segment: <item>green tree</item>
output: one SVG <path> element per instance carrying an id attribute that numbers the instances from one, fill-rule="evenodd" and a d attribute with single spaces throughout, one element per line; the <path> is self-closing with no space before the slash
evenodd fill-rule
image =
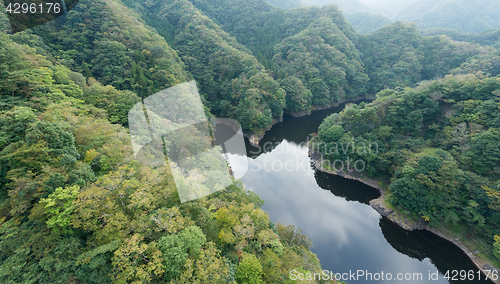
<path id="1" fill-rule="evenodd" d="M 263 274 L 262 278 L 265 283 L 279 283 L 282 276 L 281 272 L 282 260 L 270 249 L 265 249 L 260 259 L 263 269 Z"/>
<path id="2" fill-rule="evenodd" d="M 263 271 L 262 266 L 256 256 L 251 254 L 243 253 L 242 259 L 238 265 L 236 273 L 236 281 L 240 284 L 246 283 L 251 284 L 255 284 L 264 283 L 261 277 Z"/>
<path id="3" fill-rule="evenodd" d="M 87 78 L 88 78 L 92 77 L 92 73 L 87 63 L 85 62 L 83 62 L 82 67 L 83 71 L 83 75 Z"/>
<path id="4" fill-rule="evenodd" d="M 158 242 L 158 247 L 162 253 L 163 263 L 165 267 L 164 278 L 167 282 L 178 277 L 182 274 L 183 268 L 188 257 L 195 258 L 199 255 L 201 247 L 205 244 L 206 240 L 205 236 L 200 228 L 196 226 L 191 226 L 175 234 L 161 237 Z"/>
<path id="5" fill-rule="evenodd" d="M 147 283 L 151 281 L 162 274 L 165 268 L 163 264 L 162 265 L 161 253 L 154 242 L 148 244 L 143 241 L 144 237 L 139 234 L 135 234 L 124 240 L 120 247 L 114 252 L 112 263 L 114 267 L 113 272 L 113 279 L 115 283 L 125 283 L 129 282 L 136 283 Z"/>
<path id="6" fill-rule="evenodd" d="M 227 282 L 231 283 L 230 277 L 228 264 L 224 257 L 220 257 L 220 252 L 216 247 L 214 243 L 210 242 L 207 243 L 205 248 L 201 249 L 199 257 L 196 261 L 192 259 L 187 259 L 183 274 L 179 279 L 179 283 L 184 284 L 217 284 Z"/>
<path id="7" fill-rule="evenodd" d="M 498 131 L 491 129 L 492 130 L 485 131 L 476 135 L 472 138 L 470 151 L 465 155 L 469 156 L 472 161 L 473 166 L 476 172 L 480 174 L 486 174 L 500 171 L 498 167 L 500 160 L 500 135 Z"/>
<path id="8" fill-rule="evenodd" d="M 40 203 L 45 203 L 45 212 L 48 216 L 47 227 L 53 229 L 57 233 L 68 233 L 72 231 L 68 227 L 71 221 L 74 208 L 75 207 L 73 203 L 76 199 L 80 188 L 76 185 L 70 187 L 62 188 L 58 188 L 46 198 L 41 198 Z"/>
<path id="9" fill-rule="evenodd" d="M 493 253 L 496 258 L 500 260 L 500 236 L 496 235 L 494 237 L 494 246 Z"/>

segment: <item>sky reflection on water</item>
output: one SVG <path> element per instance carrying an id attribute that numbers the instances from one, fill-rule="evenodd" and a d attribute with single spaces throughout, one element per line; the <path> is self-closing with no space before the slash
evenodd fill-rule
<path id="1" fill-rule="evenodd" d="M 250 158 L 232 155 L 232 168 L 237 173 L 248 161 L 248 170 L 241 179 L 247 189 L 256 192 L 265 202 L 262 208 L 270 214 L 271 220 L 276 223 L 291 224 L 300 228 L 313 242 L 312 251 L 317 254 L 324 269 L 341 273 L 358 270 L 367 270 L 372 273 L 391 272 L 395 278 L 397 273 L 422 273 L 423 281 L 403 281 L 403 283 L 450 283 L 443 277 L 444 271 L 454 269 L 477 270 L 468 257 L 454 245 L 428 232 L 422 231 L 408 232 L 381 216 L 369 206 L 369 201 L 379 196 L 378 192 L 362 183 L 323 173 L 312 168 L 305 145 L 308 135 L 316 131 L 322 120 L 330 113 L 340 111 L 343 106 L 337 108 L 324 111 L 318 111 L 307 117 L 297 118 L 286 116 L 284 122 L 274 126 L 261 141 L 260 150 L 247 144 L 247 151 Z M 360 281 L 345 281 L 349 283 L 397 283 L 401 281 Z M 428 280 L 429 271 L 435 273 L 439 268 L 439 281 Z M 492 283 L 483 281 L 454 283 Z M 265 149 L 263 145 L 272 146 Z"/>
<path id="2" fill-rule="evenodd" d="M 420 272 L 427 276 L 428 270 L 437 271 L 428 258 L 421 262 L 409 257 L 394 250 L 384 237 L 379 224 L 381 217 L 375 210 L 359 201 L 355 200 L 349 201 L 344 198 L 335 195 L 330 191 L 319 187 L 316 178 L 329 179 L 324 174 L 316 171 L 307 163 L 307 167 L 287 167 L 291 171 L 284 170 L 286 161 L 309 161 L 306 148 L 285 140 L 271 152 L 263 154 L 255 159 L 250 159 L 248 171 L 242 179 L 247 189 L 256 192 L 265 202 L 262 208 L 270 214 L 271 220 L 276 223 L 291 224 L 301 228 L 306 235 L 313 241 L 312 251 L 318 255 L 324 269 L 342 273 L 360 269 L 375 273 L 384 271 L 393 273 Z M 360 200 L 376 198 L 378 194 L 375 190 L 358 183 L 351 182 L 349 191 L 359 191 L 350 193 L 352 198 L 356 198 Z M 346 186 L 346 180 L 337 179 L 338 186 Z M 328 184 L 336 188 L 335 180 Z M 444 281 L 433 281 L 433 283 L 448 283 Z M 238 171 L 237 166 L 233 165 L 233 170 Z"/>

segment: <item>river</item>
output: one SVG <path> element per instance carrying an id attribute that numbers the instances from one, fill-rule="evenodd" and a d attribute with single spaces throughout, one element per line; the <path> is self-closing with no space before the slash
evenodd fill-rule
<path id="1" fill-rule="evenodd" d="M 256 192 L 265 202 L 263 207 L 274 223 L 292 224 L 300 228 L 314 242 L 311 250 L 317 255 L 324 269 L 338 273 L 355 273 L 359 270 L 372 274 L 372 280 L 366 276 L 351 278 L 346 283 L 493 283 L 485 281 L 448 281 L 443 277 L 447 270 L 475 270 L 477 279 L 477 268 L 467 256 L 455 245 L 427 231 L 406 231 L 380 215 L 369 206 L 369 200 L 379 197 L 379 193 L 374 189 L 359 182 L 323 173 L 315 170 L 311 164 L 306 144 L 309 135 L 317 131 L 318 127 L 325 117 L 332 113 L 341 111 L 344 105 L 334 108 L 314 112 L 308 116 L 297 118 L 285 115 L 283 122 L 275 125 L 265 135 L 256 148 L 247 142 L 247 157 L 232 155 L 232 167 L 236 174 L 241 173 L 243 163 L 247 163 L 248 169 L 241 179 L 247 189 Z M 395 281 L 397 277 L 411 278 L 412 280 Z M 438 277 L 438 280 L 429 280 L 429 274 L 433 274 L 432 278 Z M 387 273 L 391 273 L 392 281 L 387 280 Z M 383 271 L 385 280 L 380 280 Z M 421 276 L 423 280 L 413 280 Z"/>

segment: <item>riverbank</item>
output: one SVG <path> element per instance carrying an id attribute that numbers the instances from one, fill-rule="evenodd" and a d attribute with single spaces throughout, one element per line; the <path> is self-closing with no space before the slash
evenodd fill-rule
<path id="1" fill-rule="evenodd" d="M 295 117 L 301 117 L 309 115 L 315 111 L 323 110 L 331 108 L 336 107 L 344 103 L 352 102 L 356 102 L 362 100 L 369 100 L 375 98 L 372 96 L 359 96 L 351 98 L 347 99 L 344 99 L 339 102 L 329 104 L 320 106 L 312 106 L 309 110 L 305 111 L 295 112 L 285 112 L 285 114 Z M 251 131 L 244 131 L 244 135 L 249 141 L 253 146 L 258 146 L 260 140 L 264 137 L 266 132 L 270 130 L 274 125 L 283 121 L 283 116 L 279 119 L 273 119 L 272 124 L 265 129 L 257 132 Z"/>
<path id="2" fill-rule="evenodd" d="M 301 117 L 309 115 L 314 111 L 324 110 L 330 108 L 337 107 L 342 104 L 344 103 L 351 102 L 356 102 L 362 100 L 368 100 L 375 99 L 374 96 L 360 96 L 351 98 L 347 99 L 344 99 L 339 102 L 324 105 L 318 106 L 313 106 L 308 110 L 301 111 L 297 112 L 289 112 L 285 111 L 285 114 L 287 114 L 294 117 Z"/>
<path id="3" fill-rule="evenodd" d="M 270 130 L 274 125 L 283 121 L 283 117 L 279 118 L 281 119 L 273 119 L 271 125 L 267 127 L 267 128 L 263 130 L 258 132 L 250 131 L 246 132 L 246 131 L 243 133 L 244 137 L 248 138 L 248 139 L 251 145 L 258 146 L 260 140 L 264 137 L 266 132 Z"/>
<path id="4" fill-rule="evenodd" d="M 314 151 L 309 144 L 309 155 L 316 169 L 329 174 L 340 176 L 344 178 L 358 181 L 371 187 L 379 191 L 380 197 L 370 201 L 370 206 L 380 214 L 406 230 L 412 231 L 415 230 L 426 230 L 432 232 L 440 237 L 449 241 L 459 247 L 485 275 L 487 270 L 492 271 L 496 270 L 496 275 L 500 275 L 500 269 L 495 267 L 470 245 L 476 242 L 474 239 L 468 239 L 463 236 L 461 238 L 447 228 L 442 228 L 432 227 L 422 219 L 416 220 L 408 216 L 404 212 L 393 207 L 386 201 L 387 193 L 387 187 L 383 182 L 366 177 L 363 173 L 354 171 L 346 173 L 341 171 L 337 171 L 325 168 L 320 154 Z M 500 284 L 500 279 L 492 280 L 495 284 Z"/>

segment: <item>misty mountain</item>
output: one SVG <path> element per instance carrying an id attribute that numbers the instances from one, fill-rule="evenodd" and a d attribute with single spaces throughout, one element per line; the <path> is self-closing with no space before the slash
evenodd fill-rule
<path id="1" fill-rule="evenodd" d="M 355 30 L 361 34 L 366 34 L 371 33 L 393 22 L 388 18 L 382 15 L 378 14 L 374 14 L 366 12 L 359 12 L 357 13 L 345 13 L 346 20 L 352 24 Z"/>
<path id="2" fill-rule="evenodd" d="M 441 35 L 445 35 L 456 41 L 467 42 L 471 42 L 479 44 L 485 46 L 491 46 L 495 48 L 500 48 L 500 29 L 493 30 L 480 33 L 464 33 L 456 31 L 457 30 L 438 28 L 431 28 L 420 31 L 422 35 L 432 36 Z"/>
<path id="3" fill-rule="evenodd" d="M 399 20 L 403 21 L 416 23 L 419 29 L 436 28 L 454 29 L 461 32 L 472 33 L 478 33 L 493 29 L 500 28 L 500 1 L 496 0 L 383 0 L 301 0 L 304 5 L 320 5 L 336 4 L 344 13 L 348 21 L 352 23 L 356 30 L 361 33 L 370 33 L 388 23 L 388 21 L 377 15 L 381 15 L 393 21 Z M 354 13 L 364 13 L 354 15 Z"/>
<path id="4" fill-rule="evenodd" d="M 500 28 L 500 1 L 496 0 L 427 0 L 419 0 L 410 4 L 396 15 L 394 19 L 418 23 L 418 28 L 423 29 L 435 27 L 453 29 L 463 32 L 476 33 L 496 28 Z"/>
<path id="5" fill-rule="evenodd" d="M 371 12 L 369 8 L 359 0 L 302 0 L 303 5 L 310 6 L 322 6 L 332 4 L 338 5 L 339 9 L 346 13 L 370 12 Z"/>
<path id="6" fill-rule="evenodd" d="M 302 4 L 301 0 L 268 0 L 269 2 L 270 3 L 279 7 L 286 9 L 291 9 L 302 6 Z"/>
<path id="7" fill-rule="evenodd" d="M 281 118 L 284 112 L 307 111 L 317 106 L 325 106 L 347 99 L 375 93 L 386 87 L 405 86 L 410 87 L 422 80 L 443 76 L 465 63 L 469 70 L 497 73 L 497 69 L 487 64 L 496 54 L 467 43 L 457 43 L 445 37 L 421 37 L 415 25 L 397 23 L 386 26 L 389 19 L 364 12 L 349 14 L 341 11 L 334 5 L 319 7 L 304 6 L 289 10 L 282 9 L 264 0 L 151 0 L 147 1 L 83 0 L 68 15 L 34 30 L 36 34 L 44 38 L 48 48 L 41 48 L 42 52 L 56 58 L 68 68 L 121 90 L 130 90 L 143 97 L 165 88 L 193 78 L 197 81 L 206 106 L 215 115 L 240 119 L 245 130 L 259 132 Z M 387 27 L 371 35 L 365 36 L 358 34 L 371 32 L 381 26 Z M 357 33 L 348 20 L 358 27 Z M 483 57 L 471 59 L 479 54 Z"/>
<path id="8" fill-rule="evenodd" d="M 371 13 L 379 14 L 391 19 L 394 19 L 395 16 L 408 5 L 419 0 L 359 0 L 368 7 Z"/>

